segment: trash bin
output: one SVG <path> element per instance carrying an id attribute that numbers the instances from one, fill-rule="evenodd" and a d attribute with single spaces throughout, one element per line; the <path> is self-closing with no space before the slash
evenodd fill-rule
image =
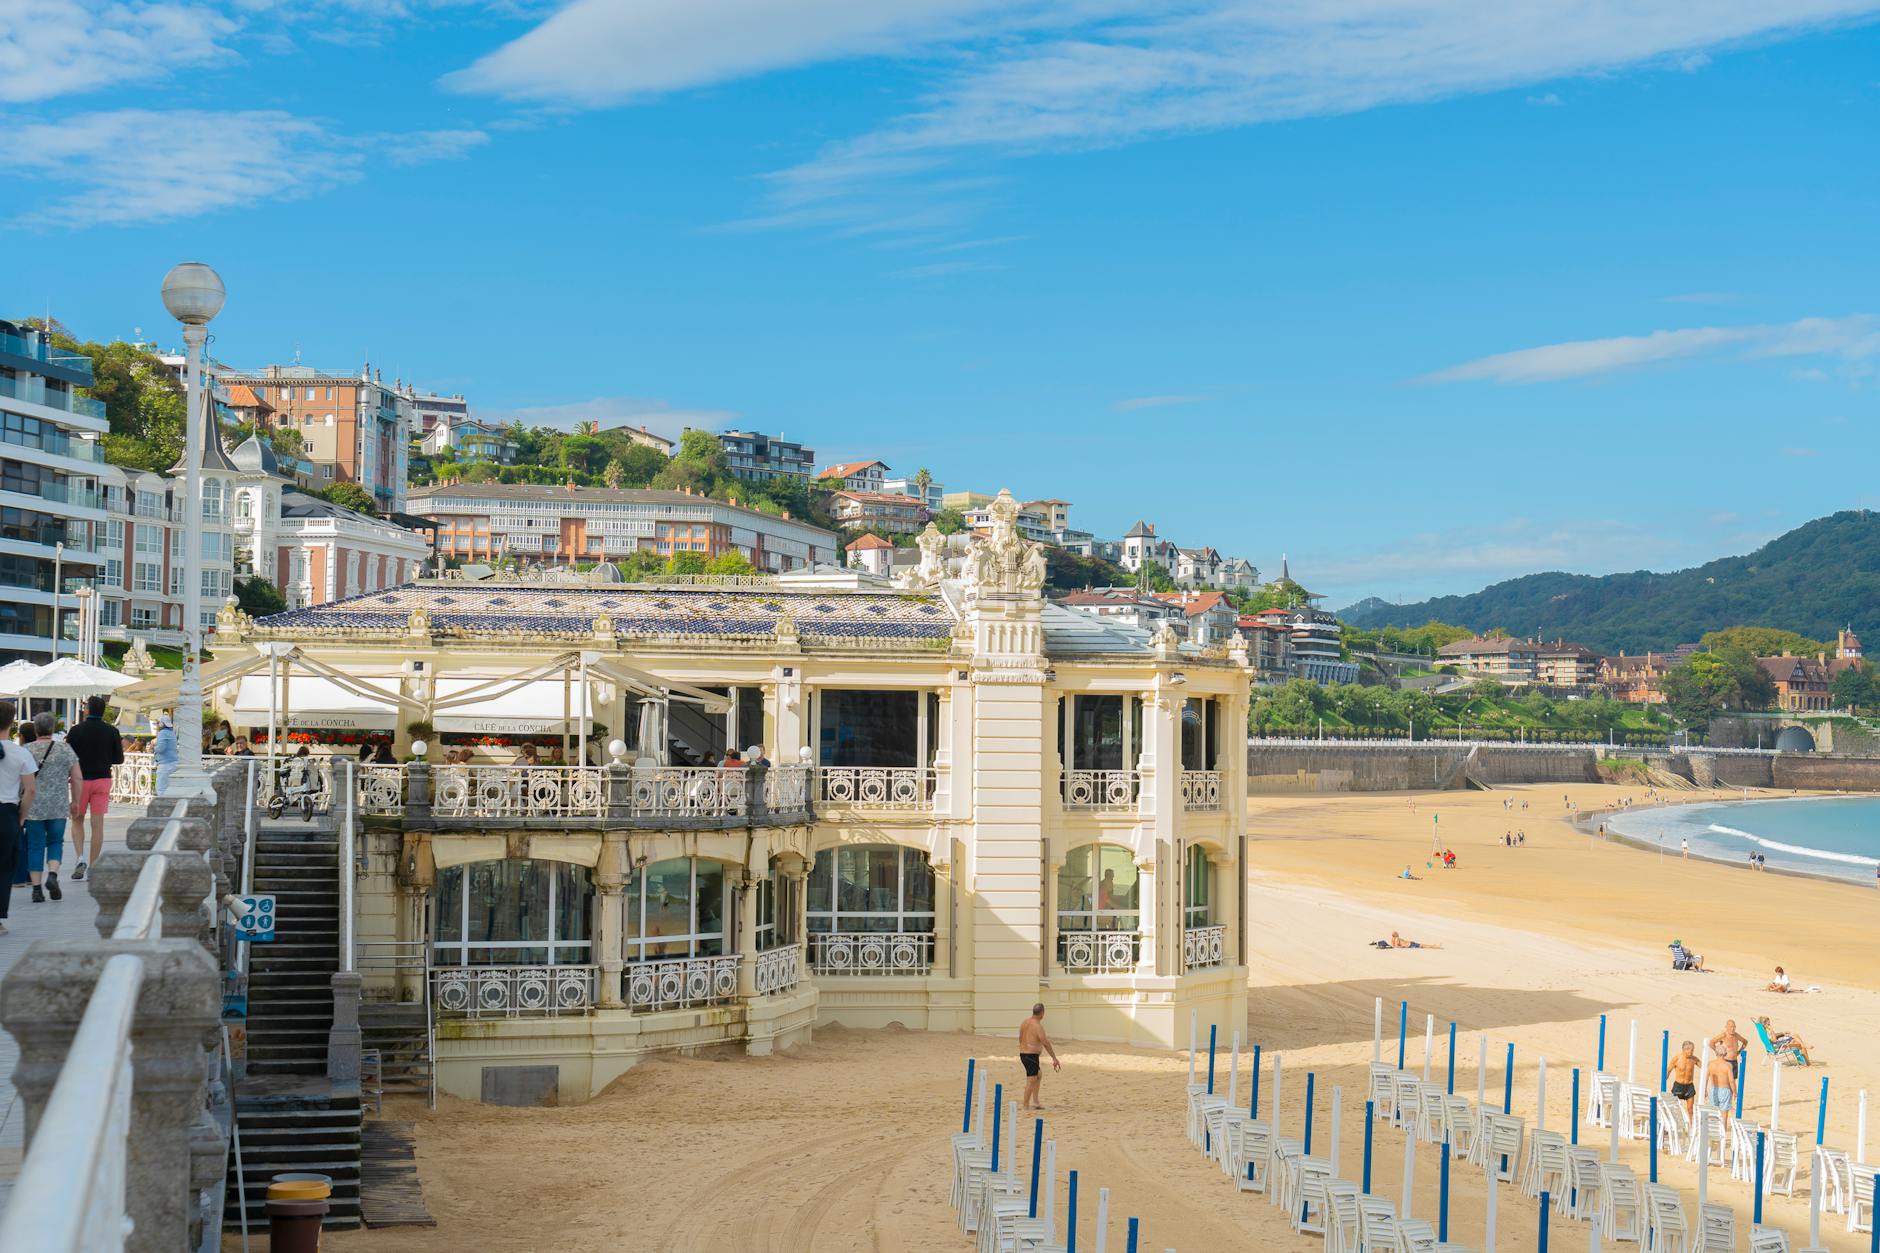
<path id="1" fill-rule="evenodd" d="M 320 1174 L 295 1172 L 274 1175 L 267 1190 L 266 1206 L 270 1227 L 270 1253 L 318 1253 L 323 1219 L 330 1211 L 331 1177 Z"/>

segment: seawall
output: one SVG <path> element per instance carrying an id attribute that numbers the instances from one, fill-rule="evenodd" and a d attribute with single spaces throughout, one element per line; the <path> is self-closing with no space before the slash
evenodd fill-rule
<path id="1" fill-rule="evenodd" d="M 1248 746 L 1249 790 L 1252 794 L 1423 790 L 1536 783 L 1597 783 L 1597 746 L 1534 746 L 1460 745 L 1429 742 L 1370 745 L 1301 741 L 1288 743 L 1256 742 Z M 1705 787 L 1740 787 L 1831 791 L 1880 792 L 1880 757 L 1829 756 L 1800 753 L 1764 754 L 1621 749 L 1621 757 L 1645 757 L 1656 766 Z"/>

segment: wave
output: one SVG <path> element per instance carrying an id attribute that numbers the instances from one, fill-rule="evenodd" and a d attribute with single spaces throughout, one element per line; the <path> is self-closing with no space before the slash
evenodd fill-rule
<path id="1" fill-rule="evenodd" d="M 1880 866 L 1880 859 L 1865 856 L 1827 851 L 1770 840 L 1739 829 L 1712 823 L 1707 829 L 1714 833 L 1742 838 L 1768 849 L 1813 858 L 1869 867 Z"/>

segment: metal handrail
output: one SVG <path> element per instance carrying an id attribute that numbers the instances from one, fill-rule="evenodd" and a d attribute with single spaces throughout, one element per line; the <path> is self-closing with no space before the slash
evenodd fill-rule
<path id="1" fill-rule="evenodd" d="M 127 1235 L 125 1151 L 130 1128 L 131 1085 L 130 1033 L 144 975 L 144 958 L 120 953 L 105 962 L 13 1187 L 15 1199 L 64 1196 L 72 1179 L 88 1184 L 95 1191 L 74 1204 L 9 1204 L 0 1216 L 0 1247 L 12 1253 L 67 1253 L 71 1250 L 121 1247 Z"/>

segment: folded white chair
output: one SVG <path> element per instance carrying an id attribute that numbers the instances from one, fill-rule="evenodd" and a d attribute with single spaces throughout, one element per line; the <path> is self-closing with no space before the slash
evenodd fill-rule
<path id="1" fill-rule="evenodd" d="M 1436 1234 L 1432 1226 L 1426 1221 L 1414 1219 L 1400 1219 L 1396 1224 L 1396 1253 L 1433 1253 L 1437 1246 Z"/>
<path id="2" fill-rule="evenodd" d="M 1729 1206 L 1706 1202 L 1701 1208 L 1696 1236 L 1693 1246 L 1694 1253 L 1736 1253 L 1736 1225 L 1734 1212 Z"/>
<path id="3" fill-rule="evenodd" d="M 1393 1077 L 1394 1087 L 1392 1122 L 1401 1126 L 1411 1125 L 1417 1116 L 1421 1101 L 1421 1091 L 1424 1086 L 1414 1073 L 1407 1071 L 1397 1071 Z"/>
<path id="4" fill-rule="evenodd" d="M 1731 1178 L 1748 1183 L 1754 1174 L 1756 1132 L 1761 1129 L 1758 1124 L 1746 1119 L 1735 1119 L 1731 1125 L 1732 1144 L 1731 1161 Z"/>
<path id="5" fill-rule="evenodd" d="M 1777 1131 L 1769 1136 L 1765 1143 L 1765 1171 L 1770 1191 L 1793 1197 L 1795 1192 L 1800 1156 L 1799 1137 L 1797 1133 Z"/>
<path id="6" fill-rule="evenodd" d="M 1875 1167 L 1864 1163 L 1854 1163 L 1851 1167 L 1852 1182 L 1848 1210 L 1848 1231 L 1872 1231 L 1875 1218 Z"/>
<path id="7" fill-rule="evenodd" d="M 1600 1127 L 1610 1127 L 1617 1112 L 1620 1081 L 1616 1074 L 1596 1073 L 1593 1077 L 1592 1098 L 1586 1120 L 1591 1124 Z"/>
<path id="8" fill-rule="evenodd" d="M 1750 1253 L 1790 1253 L 1790 1243 L 1786 1232 L 1779 1228 L 1762 1225 L 1752 1226 L 1749 1247 Z"/>
<path id="9" fill-rule="evenodd" d="M 1601 1212 L 1601 1199 L 1603 1195 L 1603 1179 L 1600 1159 L 1596 1151 L 1573 1145 L 1568 1152 L 1571 1175 L 1567 1197 L 1568 1203 L 1567 1216 L 1579 1221 L 1588 1221 Z"/>
<path id="10" fill-rule="evenodd" d="M 1811 1171 L 1810 1188 L 1822 1188 L 1822 1205 L 1825 1211 L 1837 1214 L 1845 1213 L 1852 1187 L 1850 1154 L 1845 1151 L 1824 1147 L 1816 1148 Z"/>
<path id="11" fill-rule="evenodd" d="M 1324 1225 L 1325 1253 L 1359 1253 L 1360 1191 L 1358 1184 L 1340 1179 L 1331 1179 L 1326 1182 L 1328 1217 Z"/>
<path id="12" fill-rule="evenodd" d="M 1628 1167 L 1610 1163 L 1602 1166 L 1601 1200 L 1601 1227 L 1606 1239 L 1641 1242 L 1644 1232 L 1642 1195 L 1636 1177 Z"/>
<path id="13" fill-rule="evenodd" d="M 1440 1143 L 1443 1137 L 1446 1115 L 1447 1094 L 1439 1083 L 1421 1084 L 1418 1116 L 1418 1134 L 1421 1139 L 1430 1143 Z"/>
<path id="14" fill-rule="evenodd" d="M 1393 1118 L 1395 1105 L 1395 1077 L 1399 1072 L 1397 1067 L 1375 1062 L 1369 1065 L 1368 1076 L 1367 1098 L 1373 1105 L 1374 1112 L 1378 1117 Z"/>
<path id="15" fill-rule="evenodd" d="M 1265 1192 L 1269 1188 L 1273 1150 L 1273 1128 L 1270 1122 L 1248 1122 L 1229 1127 L 1228 1156 L 1224 1164 L 1241 1191 Z"/>
<path id="16" fill-rule="evenodd" d="M 1653 1098 L 1657 1103 L 1659 1114 L 1658 1123 L 1661 1152 L 1673 1155 L 1682 1154 L 1691 1136 L 1690 1122 L 1685 1113 L 1682 1102 L 1663 1094 L 1658 1094 Z"/>
<path id="17" fill-rule="evenodd" d="M 1685 1144 L 1685 1156 L 1692 1161 L 1696 1161 L 1699 1136 L 1709 1136 L 1710 1142 L 1707 1157 L 1713 1166 L 1724 1162 L 1728 1157 L 1731 1141 L 1725 1112 L 1706 1103 L 1698 1103 L 1694 1124 Z"/>
<path id="18" fill-rule="evenodd" d="M 1470 1161 L 1487 1171 L 1493 1172 L 1500 1181 L 1513 1184 L 1518 1180 L 1523 1155 L 1524 1119 L 1516 1115 L 1485 1112 L 1481 1115 L 1481 1128 L 1472 1147 Z"/>
<path id="19" fill-rule="evenodd" d="M 1446 1095 L 1443 1100 L 1445 1130 L 1450 1142 L 1452 1158 L 1468 1159 L 1478 1131 L 1479 1123 L 1476 1108 L 1467 1097 Z"/>
<path id="20" fill-rule="evenodd" d="M 1681 1200 L 1677 1190 L 1666 1185 L 1646 1183 L 1643 1187 L 1646 1217 L 1646 1244 L 1656 1253 L 1689 1253 L 1689 1232 Z"/>
<path id="21" fill-rule="evenodd" d="M 1359 1232 L 1360 1246 L 1364 1253 L 1395 1253 L 1395 1230 L 1396 1214 L 1394 1202 L 1375 1194 L 1359 1196 Z"/>
<path id="22" fill-rule="evenodd" d="M 1288 1215 L 1289 1222 L 1295 1231 L 1304 1234 L 1326 1234 L 1330 1221 L 1330 1184 L 1334 1181 L 1329 1160 L 1318 1158 L 1301 1158 L 1295 1201 Z"/>

